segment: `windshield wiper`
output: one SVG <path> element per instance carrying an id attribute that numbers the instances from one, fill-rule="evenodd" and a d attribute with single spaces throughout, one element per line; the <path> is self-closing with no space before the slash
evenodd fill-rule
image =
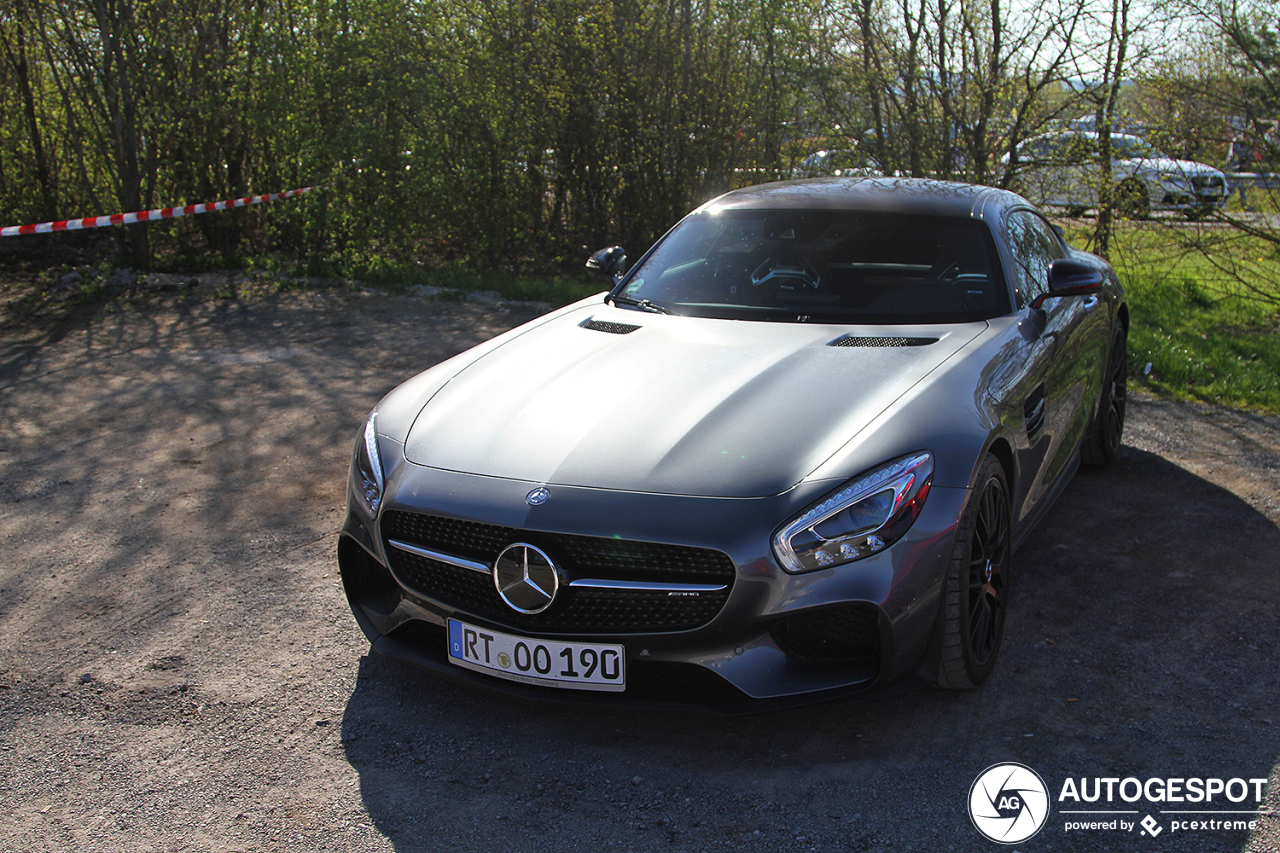
<path id="1" fill-rule="evenodd" d="M 616 305 L 620 304 L 634 307 L 639 310 L 651 313 L 668 314 L 674 313 L 663 306 L 654 303 L 647 299 L 637 299 L 632 297 L 620 295 L 613 295 L 608 298 Z"/>

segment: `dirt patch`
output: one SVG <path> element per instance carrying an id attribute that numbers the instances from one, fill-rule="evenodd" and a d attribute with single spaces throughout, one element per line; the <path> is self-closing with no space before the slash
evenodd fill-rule
<path id="1" fill-rule="evenodd" d="M 996 761 L 1019 761 L 1036 769 L 1055 791 L 1066 777 L 1270 777 L 1267 808 L 1280 809 L 1280 421 L 1201 406 L 1134 400 L 1125 446 L 1113 469 L 1080 475 L 1020 554 L 1009 636 L 998 674 L 981 692 L 919 691 L 886 700 L 729 720 L 691 715 L 609 714 L 527 707 L 439 681 L 369 653 L 340 593 L 334 556 L 348 456 L 362 417 L 382 394 L 413 373 L 539 313 L 537 307 L 418 299 L 365 289 L 204 292 L 199 285 L 86 304 L 53 320 L 7 322 L 0 330 L 0 757 L 0 849 L 11 850 L 760 850 L 988 850 L 963 808 L 975 775 Z M 1056 817 L 1024 850 L 1280 850 L 1280 819 L 1267 815 L 1251 831 L 1112 835 L 1067 833 Z"/>

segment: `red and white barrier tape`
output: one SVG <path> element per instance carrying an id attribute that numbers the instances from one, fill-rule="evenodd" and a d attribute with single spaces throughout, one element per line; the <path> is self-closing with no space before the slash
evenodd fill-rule
<path id="1" fill-rule="evenodd" d="M 288 191 L 221 201 L 144 211 L 18 226 L 0 227 L 0 237 L 4 237 L 75 230 L 175 218 L 246 206 L 296 197 L 320 188 L 307 187 Z"/>

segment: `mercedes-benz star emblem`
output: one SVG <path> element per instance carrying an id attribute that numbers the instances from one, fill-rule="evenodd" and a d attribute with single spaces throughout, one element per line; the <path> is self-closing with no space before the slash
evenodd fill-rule
<path id="1" fill-rule="evenodd" d="M 525 543 L 515 543 L 503 549 L 494 563 L 492 571 L 495 586 L 500 596 L 512 609 L 525 614 L 540 614 L 552 604 L 559 587 L 559 574 L 555 564 L 547 554 L 536 547 Z"/>
<path id="2" fill-rule="evenodd" d="M 531 506 L 537 506 L 546 502 L 550 498 L 550 493 L 548 489 L 544 487 L 540 487 L 529 492 L 526 497 L 526 502 Z"/>

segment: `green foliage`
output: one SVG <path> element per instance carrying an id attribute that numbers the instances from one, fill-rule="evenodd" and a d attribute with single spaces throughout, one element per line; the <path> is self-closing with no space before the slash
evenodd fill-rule
<path id="1" fill-rule="evenodd" d="M 488 267 L 572 263 L 606 242 L 626 242 L 639 252 L 689 207 L 733 185 L 742 168 L 769 178 L 785 173 L 781 142 L 805 95 L 817 0 L 422 0 L 20 0 L 16 11 L 0 15 L 0 83 L 31 82 L 30 98 L 0 84 L 0 133 L 14 155 L 0 159 L 0 206 L 21 221 L 45 215 L 81 216 L 324 184 L 324 195 L 272 208 L 115 232 L 136 257 L 151 254 L 143 236 L 177 244 L 179 252 L 287 249 L 323 259 L 361 255 L 457 261 Z M 35 168 L 41 142 L 49 149 L 45 172 Z M 39 204 L 43 185 L 54 201 Z"/>
<path id="2" fill-rule="evenodd" d="M 1122 223 L 1113 237 L 1113 262 L 1129 297 L 1131 309 L 1130 368 L 1135 379 L 1161 396 L 1206 401 L 1261 411 L 1280 411 L 1280 301 L 1280 256 L 1268 240 L 1240 235 L 1220 225 L 1202 228 L 1181 223 L 1177 228 L 1159 222 Z M 1235 272 L 1222 269 L 1227 255 L 1250 260 L 1255 275 L 1270 282 L 1271 299 L 1263 299 L 1255 289 L 1241 282 Z M 1078 222 L 1065 222 L 1067 240 L 1085 249 L 1093 230 Z M 1215 260 L 1195 246 L 1188 236 L 1207 233 L 1225 242 L 1217 247 Z"/>

